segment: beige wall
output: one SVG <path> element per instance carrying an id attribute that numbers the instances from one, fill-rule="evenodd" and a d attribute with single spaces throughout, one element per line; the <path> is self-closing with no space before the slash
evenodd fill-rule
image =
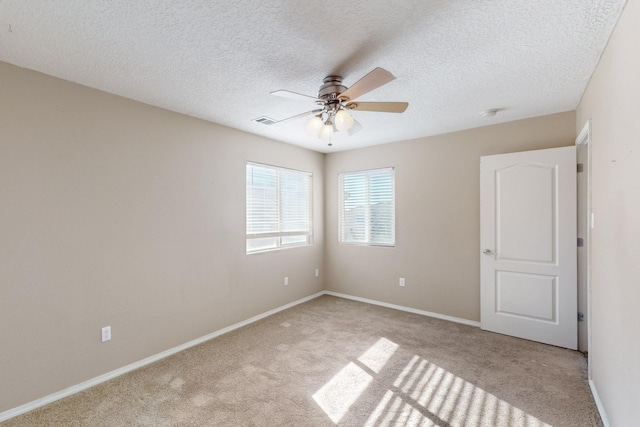
<path id="1" fill-rule="evenodd" d="M 591 339 L 590 363 L 592 379 L 612 426 L 637 425 L 640 419 L 640 328 L 637 318 L 640 299 L 640 51 L 640 0 L 629 0 L 623 13 L 577 110 L 577 129 L 580 130 L 587 120 L 592 119 L 591 146 L 592 211 L 595 215 L 595 227 L 592 231 L 591 251 Z"/>
<path id="2" fill-rule="evenodd" d="M 328 273 L 326 284 L 328 290 L 475 321 L 480 321 L 479 174 L 480 156 L 572 145 L 575 140 L 575 113 L 568 112 L 425 138 L 327 155 L 325 188 L 326 194 L 326 236 L 325 257 Z M 395 166 L 396 190 L 396 248 L 368 247 L 339 244 L 337 226 L 338 172 Z M 398 277 L 406 277 L 406 288 L 398 287 Z"/>
<path id="3" fill-rule="evenodd" d="M 313 278 L 314 268 L 323 268 L 323 155 L 145 105 L 0 62 L 0 329 L 0 413 L 18 406 L 322 290 L 322 279 Z M 312 171 L 314 175 L 315 246 L 247 256 L 245 252 L 245 162 L 249 160 Z M 113 340 L 100 343 L 100 328 L 111 324 Z M 283 276 L 289 276 L 289 287 L 283 287 Z"/>

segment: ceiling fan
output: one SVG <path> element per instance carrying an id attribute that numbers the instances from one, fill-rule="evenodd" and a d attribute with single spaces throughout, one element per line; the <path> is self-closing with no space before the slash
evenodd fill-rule
<path id="1" fill-rule="evenodd" d="M 276 90 L 270 94 L 291 99 L 313 100 L 319 108 L 272 123 L 279 123 L 308 116 L 315 115 L 305 124 L 305 129 L 310 135 L 318 137 L 324 140 L 330 141 L 335 131 L 347 131 L 350 135 L 358 131 L 363 127 L 351 116 L 348 111 L 364 111 L 398 113 L 404 112 L 408 106 L 408 102 L 359 102 L 355 99 L 395 79 L 395 76 L 385 69 L 378 67 L 373 70 L 349 87 L 344 86 L 342 76 L 330 75 L 324 78 L 319 90 L 317 97 L 301 94 L 286 90 Z"/>

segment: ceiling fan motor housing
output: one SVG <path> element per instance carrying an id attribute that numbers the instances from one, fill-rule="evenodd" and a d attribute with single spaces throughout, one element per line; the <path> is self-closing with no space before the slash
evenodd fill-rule
<path id="1" fill-rule="evenodd" d="M 328 76 L 323 79 L 323 84 L 320 88 L 318 94 L 318 98 L 324 99 L 325 101 L 336 100 L 339 95 L 348 89 L 342 83 L 343 78 L 340 76 Z"/>

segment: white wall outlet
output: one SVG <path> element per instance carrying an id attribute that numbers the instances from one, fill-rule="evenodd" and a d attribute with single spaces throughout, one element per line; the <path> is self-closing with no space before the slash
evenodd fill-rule
<path id="1" fill-rule="evenodd" d="M 319 277 L 319 269 L 315 269 L 315 276 L 316 278 Z"/>
<path id="2" fill-rule="evenodd" d="M 102 342 L 105 342 L 111 340 L 111 327 L 109 326 L 107 326 L 102 328 L 101 333 L 102 338 Z"/>
<path id="3" fill-rule="evenodd" d="M 405 282 L 405 278 L 399 278 L 399 286 L 404 287 L 405 287 L 406 283 Z"/>
<path id="4" fill-rule="evenodd" d="M 288 277 L 284 277 L 284 285 L 287 286 L 288 286 Z"/>

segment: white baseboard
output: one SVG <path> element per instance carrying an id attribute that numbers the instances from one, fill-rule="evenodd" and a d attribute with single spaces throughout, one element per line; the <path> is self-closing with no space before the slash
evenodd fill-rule
<path id="1" fill-rule="evenodd" d="M 463 324 L 476 327 L 480 327 L 480 322 L 470 320 L 441 314 L 418 309 L 383 302 L 360 297 L 353 296 L 331 291 L 324 291 L 324 294 L 357 301 L 389 308 L 435 318 Z"/>
<path id="2" fill-rule="evenodd" d="M 317 293 L 284 305 L 214 332 L 186 343 L 117 369 L 73 386 L 0 413 L 0 422 L 4 421 L 84 390 L 122 375 L 197 345 L 272 315 L 279 312 L 323 295 L 326 292 L 322 291 Z"/>
<path id="3" fill-rule="evenodd" d="M 599 413 L 603 423 L 604 427 L 611 427 L 603 405 L 596 388 L 595 383 L 590 378 L 588 382 L 595 402 Z"/>

